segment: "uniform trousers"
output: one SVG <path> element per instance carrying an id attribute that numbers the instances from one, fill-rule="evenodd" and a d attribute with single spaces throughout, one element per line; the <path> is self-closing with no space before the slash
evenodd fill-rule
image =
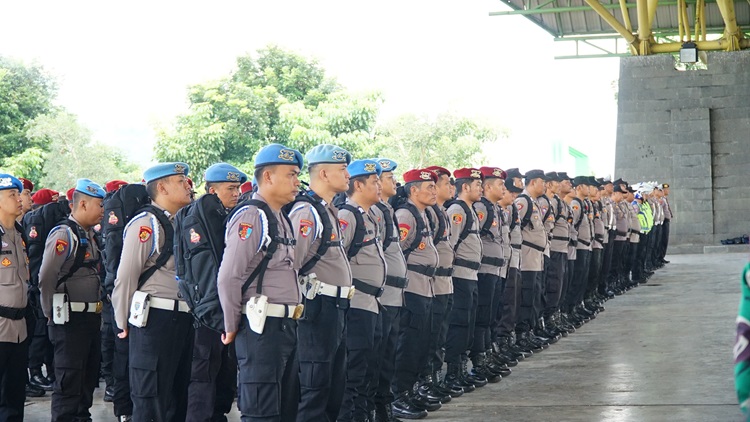
<path id="1" fill-rule="evenodd" d="M 0 421 L 15 422 L 20 422 L 24 420 L 25 385 L 27 378 L 26 368 L 27 368 L 29 337 L 21 343 L 0 342 Z"/>
<path id="2" fill-rule="evenodd" d="M 629 270 L 627 266 L 626 246 L 628 242 L 626 240 L 618 241 L 614 241 L 612 257 L 612 267 L 610 272 L 612 281 L 627 277 Z"/>
<path id="3" fill-rule="evenodd" d="M 478 296 L 477 281 L 475 280 L 453 277 L 453 284 L 454 288 L 453 299 L 453 305 L 449 317 L 449 324 L 446 341 L 446 346 L 445 361 L 450 364 L 457 364 L 461 363 L 467 351 L 471 348 L 473 341 L 477 304 L 478 306 Z"/>
<path id="4" fill-rule="evenodd" d="M 471 349 L 470 358 L 486 351 L 491 348 L 490 335 L 490 324 L 494 321 L 493 312 L 493 299 L 496 287 L 500 279 L 499 275 L 486 273 L 478 273 L 477 289 L 478 297 L 477 303 L 476 318 L 473 340 L 474 339 Z"/>
<path id="5" fill-rule="evenodd" d="M 135 327 L 129 324 L 129 368 L 131 395 L 133 406 L 133 421 L 173 422 L 184 421 L 186 417 L 188 384 L 190 379 L 194 333 L 193 318 L 189 313 L 150 308 L 147 325 L 143 327 Z"/>
<path id="6" fill-rule="evenodd" d="M 588 277 L 588 281 L 584 298 L 589 300 L 596 292 L 599 284 L 603 258 L 603 249 L 598 248 L 594 248 L 591 252 L 590 265 Z"/>
<path id="7" fill-rule="evenodd" d="M 394 396 L 391 390 L 391 384 L 395 375 L 395 368 L 396 350 L 399 332 L 401 311 L 402 307 L 398 306 L 383 306 L 380 308 L 381 318 L 381 341 L 374 360 L 371 364 L 372 371 L 374 375 L 371 379 L 378 381 L 373 382 L 368 392 L 368 401 L 378 405 L 389 406 L 394 400 Z"/>
<path id="8" fill-rule="evenodd" d="M 113 391 L 114 389 L 113 406 L 114 414 L 116 417 L 133 414 L 133 403 L 130 396 L 129 361 L 129 337 L 121 339 L 117 336 L 121 331 L 114 323 L 112 328 L 115 335 L 114 340 L 113 369 L 112 374 L 114 381 Z M 108 311 L 114 319 L 114 312 L 112 307 Z"/>
<path id="9" fill-rule="evenodd" d="M 299 395 L 299 368 L 297 358 L 297 322 L 289 318 L 281 318 L 267 317 L 262 334 L 250 330 L 247 319 L 242 318 L 236 339 L 236 350 L 239 372 L 239 382 L 238 405 L 243 422 L 283 422 L 296 420 L 296 405 Z"/>
<path id="10" fill-rule="evenodd" d="M 548 318 L 555 314 L 559 309 L 565 280 L 565 272 L 567 264 L 567 253 L 557 252 L 551 251 L 549 259 L 545 261 L 546 277 L 545 302 L 544 317 Z"/>
<path id="11" fill-rule="evenodd" d="M 55 382 L 53 386 L 51 409 L 51 421 L 56 422 L 65 422 L 91 418 L 90 409 L 93 403 L 93 393 L 98 384 L 99 377 L 101 340 L 100 336 L 101 316 L 95 313 L 71 312 L 69 320 L 65 325 L 48 325 L 49 337 L 54 345 L 55 363 Z"/>
<path id="12" fill-rule="evenodd" d="M 519 308 L 519 317 L 516 326 L 516 332 L 520 334 L 536 327 L 539 315 L 535 306 L 535 300 L 537 296 L 541 294 L 541 283 L 542 271 L 520 271 L 521 275 L 521 300 Z"/>
<path id="13" fill-rule="evenodd" d="M 431 315 L 432 298 L 418 295 L 410 292 L 404 292 L 404 305 L 402 309 L 396 353 L 395 368 L 395 375 L 392 386 L 392 390 L 396 395 L 411 390 L 417 381 L 425 363 L 429 356 L 429 348 L 430 338 L 432 313 Z"/>
<path id="14" fill-rule="evenodd" d="M 569 311 L 583 301 L 584 296 L 588 280 L 589 266 L 590 268 L 591 251 L 582 249 L 578 249 L 576 252 L 576 258 L 570 288 L 567 293 L 568 295 L 568 301 Z"/>
<path id="15" fill-rule="evenodd" d="M 517 268 L 509 267 L 507 273 L 505 287 L 501 301 L 501 313 L 497 330 L 497 340 L 501 337 L 510 337 L 514 334 L 518 316 L 518 307 L 520 303 L 521 288 L 520 287 L 520 272 Z"/>
<path id="16" fill-rule="evenodd" d="M 426 375 L 438 370 L 442 369 L 445 357 L 445 346 L 449 322 L 448 317 L 452 308 L 453 298 L 453 294 L 445 294 L 443 295 L 437 295 L 432 298 L 431 314 L 430 335 L 428 350 L 428 356 L 425 362 L 422 373 Z"/>
<path id="17" fill-rule="evenodd" d="M 112 311 L 112 305 L 110 301 L 103 301 L 101 333 L 101 364 L 100 373 L 104 380 L 107 388 L 113 385 L 113 369 L 115 333 L 113 329 L 114 321 L 114 315 Z"/>
<path id="18" fill-rule="evenodd" d="M 31 370 L 41 369 L 42 365 L 46 365 L 47 373 L 48 378 L 54 375 L 53 358 L 54 353 L 47 326 L 48 319 L 44 315 L 40 303 L 40 293 L 38 288 L 31 286 L 28 291 L 28 297 L 29 307 L 32 311 L 26 320 L 29 338 L 28 355 L 28 368 Z"/>
<path id="19" fill-rule="evenodd" d="M 297 417 L 297 422 L 320 421 L 335 421 L 340 411 L 346 372 L 346 355 L 345 332 L 346 312 L 349 307 L 349 300 L 320 295 L 311 300 L 306 300 L 304 317 L 298 323 L 298 356 L 300 371 L 300 399 Z"/>
<path id="20" fill-rule="evenodd" d="M 601 275 L 600 276 L 599 292 L 604 295 L 611 289 L 611 285 L 615 279 L 613 270 L 614 262 L 613 263 L 614 254 L 616 231 L 614 230 L 609 230 L 607 235 L 608 237 L 608 241 L 604 246 L 604 251 Z"/>
<path id="21" fill-rule="evenodd" d="M 346 337 L 345 341 L 347 353 L 346 376 L 346 384 L 341 407 L 337 420 L 343 422 L 355 420 L 366 420 L 369 409 L 368 400 L 371 381 L 374 385 L 376 380 L 371 378 L 374 374 L 374 368 L 369 368 L 369 364 L 373 361 L 382 340 L 382 320 L 379 312 L 377 313 L 362 309 L 350 308 L 347 313 L 346 320 Z"/>
<path id="22" fill-rule="evenodd" d="M 221 341 L 221 334 L 205 326 L 199 326 L 195 331 L 190 382 L 188 390 L 188 403 L 187 422 L 205 422 L 226 420 L 224 415 L 231 411 L 232 404 L 237 393 L 237 361 L 234 344 L 224 345 Z"/>
<path id="23" fill-rule="evenodd" d="M 506 277 L 498 277 L 498 278 L 493 297 L 492 310 L 492 319 L 490 323 L 489 338 L 485 340 L 488 345 L 492 346 L 492 343 L 497 341 L 501 319 L 503 314 L 503 300 L 505 292 L 506 282 Z"/>
<path id="24" fill-rule="evenodd" d="M 670 226 L 670 220 L 665 219 L 662 225 L 661 241 L 660 245 L 661 245 L 658 258 L 658 261 L 662 261 L 665 257 L 667 252 L 669 240 Z"/>

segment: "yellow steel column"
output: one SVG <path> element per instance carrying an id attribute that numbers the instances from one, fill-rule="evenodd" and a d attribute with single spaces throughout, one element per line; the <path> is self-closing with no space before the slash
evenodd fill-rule
<path id="1" fill-rule="evenodd" d="M 649 11 L 648 18 L 649 16 L 648 24 L 650 29 L 653 28 L 653 23 L 658 4 L 658 0 L 648 0 L 648 13 Z"/>
<path id="2" fill-rule="evenodd" d="M 724 36 L 729 42 L 726 51 L 736 51 L 740 49 L 740 41 L 743 37 L 742 33 L 737 25 L 733 0 L 717 0 L 717 4 L 725 24 Z"/>
<path id="3" fill-rule="evenodd" d="M 635 55 L 643 54 L 643 52 L 638 49 L 638 38 L 618 21 L 598 0 L 585 0 L 590 7 L 599 14 L 600 17 L 606 22 L 627 41 L 631 48 L 631 52 Z M 646 0 L 638 0 L 642 2 Z"/>
<path id="4" fill-rule="evenodd" d="M 623 20 L 625 24 L 625 26 L 628 32 L 632 32 L 632 26 L 627 6 L 627 0 L 619 0 L 621 12 L 623 15 Z"/>
<path id="5" fill-rule="evenodd" d="M 651 28 L 649 24 L 648 4 L 648 0 L 637 0 L 638 33 L 639 49 L 640 55 L 647 55 L 651 54 L 651 46 L 650 42 L 651 36 Z"/>

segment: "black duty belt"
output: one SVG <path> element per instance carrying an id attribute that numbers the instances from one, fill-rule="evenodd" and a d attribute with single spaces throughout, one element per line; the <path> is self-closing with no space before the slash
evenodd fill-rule
<path id="1" fill-rule="evenodd" d="M 576 240 L 571 239 L 569 242 L 569 245 L 573 247 L 576 247 L 578 243 L 578 241 Z"/>
<path id="2" fill-rule="evenodd" d="M 399 288 L 406 288 L 408 284 L 408 279 L 403 277 L 391 276 L 387 276 L 386 279 L 385 284 L 392 287 Z"/>
<path id="3" fill-rule="evenodd" d="M 357 292 L 361 292 L 378 298 L 382 296 L 384 289 L 381 287 L 376 287 L 366 283 L 358 279 L 353 279 L 353 284 Z"/>
<path id="4" fill-rule="evenodd" d="M 474 270 L 478 270 L 479 269 L 481 265 L 479 262 L 475 262 L 459 258 L 455 258 L 454 260 L 454 264 L 455 266 L 459 266 L 467 268 Z"/>
<path id="5" fill-rule="evenodd" d="M 586 246 L 590 246 L 591 244 L 590 242 L 584 241 L 579 239 L 578 242 L 579 243 L 580 243 Z"/>
<path id="6" fill-rule="evenodd" d="M 429 266 L 418 264 L 408 264 L 407 267 L 408 270 L 420 274 L 424 275 L 428 277 L 433 277 L 435 274 L 437 268 Z"/>
<path id="7" fill-rule="evenodd" d="M 10 307 L 0 306 L 0 317 L 9 319 L 14 320 L 20 320 L 24 318 L 26 314 L 26 308 L 14 308 Z"/>
<path id="8" fill-rule="evenodd" d="M 435 276 L 445 277 L 449 277 L 452 276 L 453 272 L 453 268 L 449 268 L 439 267 L 435 269 Z"/>
<path id="9" fill-rule="evenodd" d="M 541 252 L 544 252 L 546 248 L 527 241 L 523 241 L 522 244 L 523 245 L 531 248 Z"/>
<path id="10" fill-rule="evenodd" d="M 570 239 L 569 237 L 561 236 L 552 236 L 552 240 L 556 240 L 568 242 Z"/>
<path id="11" fill-rule="evenodd" d="M 627 236 L 628 234 L 628 232 L 618 231 L 616 231 L 616 234 L 619 236 Z"/>
<path id="12" fill-rule="evenodd" d="M 630 229 L 627 231 L 631 234 L 635 233 L 637 234 L 641 233 L 638 230 Z"/>
<path id="13" fill-rule="evenodd" d="M 503 266 L 505 262 L 503 258 L 493 257 L 482 257 L 481 263 L 487 265 L 499 267 Z"/>
<path id="14" fill-rule="evenodd" d="M 595 235 L 595 240 L 599 241 L 600 243 L 604 241 L 604 236 L 602 235 Z"/>
<path id="15" fill-rule="evenodd" d="M 511 246 L 513 249 L 517 249 L 519 250 L 521 249 L 521 245 L 511 244 Z"/>

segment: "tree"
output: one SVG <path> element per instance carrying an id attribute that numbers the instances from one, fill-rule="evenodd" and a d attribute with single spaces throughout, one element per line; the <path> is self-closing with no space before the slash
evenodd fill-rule
<path id="1" fill-rule="evenodd" d="M 122 179 L 130 181 L 140 179 L 140 169 L 126 160 L 124 154 L 115 148 L 92 141 L 90 131 L 78 123 L 74 115 L 67 113 L 59 113 L 52 115 L 41 115 L 29 123 L 26 135 L 31 142 L 45 145 L 49 145 L 49 151 L 43 154 L 43 167 L 41 179 L 41 185 L 63 192 L 75 185 L 76 180 L 80 178 L 88 178 L 102 185 L 107 181 L 115 179 Z"/>
<path id="2" fill-rule="evenodd" d="M 20 154 L 32 147 L 43 148 L 44 146 L 34 142 L 26 137 L 26 126 L 27 122 L 40 115 L 48 113 L 54 110 L 52 101 L 56 95 L 57 89 L 54 79 L 39 65 L 26 66 L 21 62 L 0 56 L 0 156 L 5 158 Z"/>
<path id="3" fill-rule="evenodd" d="M 422 168 L 427 166 L 436 165 L 451 169 L 478 164 L 484 160 L 481 154 L 483 144 L 494 141 L 498 138 L 497 131 L 472 119 L 451 114 L 441 114 L 434 121 L 422 116 L 407 114 L 398 117 L 378 127 L 373 148 L 380 155 L 384 155 L 399 163 L 399 170 L 404 171 L 411 168 Z M 504 138 L 506 135 L 505 130 L 501 130 Z"/>
<path id="4" fill-rule="evenodd" d="M 200 185 L 205 169 L 212 164 L 221 161 L 230 163 L 247 172 L 252 169 L 252 160 L 259 149 L 270 143 L 281 143 L 304 152 L 319 143 L 337 143 L 355 153 L 370 147 L 374 125 L 380 101 L 379 93 L 355 94 L 346 92 L 332 79 L 327 77 L 318 63 L 274 46 L 257 51 L 257 58 L 248 55 L 237 58 L 237 69 L 228 77 L 190 87 L 188 97 L 190 104 L 188 112 L 177 117 L 174 127 L 158 130 L 155 154 L 159 161 L 184 161 L 190 165 L 193 179 Z"/>

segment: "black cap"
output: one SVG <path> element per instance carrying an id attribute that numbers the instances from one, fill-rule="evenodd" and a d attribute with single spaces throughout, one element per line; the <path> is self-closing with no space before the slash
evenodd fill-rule
<path id="1" fill-rule="evenodd" d="M 513 183 L 513 179 L 512 177 L 508 177 L 505 181 L 504 183 L 509 192 L 514 193 L 522 193 L 523 189 L 516 187 Z"/>
<path id="2" fill-rule="evenodd" d="M 593 175 L 588 177 L 589 185 L 590 186 L 597 187 L 597 189 L 600 185 L 600 184 Z"/>
<path id="3" fill-rule="evenodd" d="M 547 178 L 547 181 L 555 181 L 560 182 L 561 180 L 556 172 L 548 172 L 544 174 Z"/>
<path id="4" fill-rule="evenodd" d="M 569 177 L 567 173 L 568 172 L 557 172 L 558 177 L 558 181 L 562 181 L 567 180 L 572 181 L 572 178 Z"/>
<path id="5" fill-rule="evenodd" d="M 585 185 L 589 185 L 589 182 L 588 177 L 584 176 L 576 176 L 572 181 L 573 186 L 575 187 Z"/>
<path id="6" fill-rule="evenodd" d="M 506 171 L 507 176 L 509 179 L 516 178 L 524 178 L 524 175 L 520 172 L 518 168 L 512 168 L 507 170 Z"/>
<path id="7" fill-rule="evenodd" d="M 627 188 L 628 192 L 633 193 L 637 192 L 636 191 L 633 187 L 628 185 Z"/>
<path id="8" fill-rule="evenodd" d="M 621 188 L 619 184 L 615 184 L 613 190 L 613 192 L 625 193 L 626 192 L 622 189 Z"/>
<path id="9" fill-rule="evenodd" d="M 539 178 L 543 179 L 544 181 L 548 181 L 548 179 L 543 170 L 535 169 L 534 170 L 530 170 L 526 172 L 525 177 L 526 180 L 531 180 Z"/>
<path id="10" fill-rule="evenodd" d="M 621 178 L 619 178 L 617 179 L 612 183 L 615 185 L 626 184 Z"/>

